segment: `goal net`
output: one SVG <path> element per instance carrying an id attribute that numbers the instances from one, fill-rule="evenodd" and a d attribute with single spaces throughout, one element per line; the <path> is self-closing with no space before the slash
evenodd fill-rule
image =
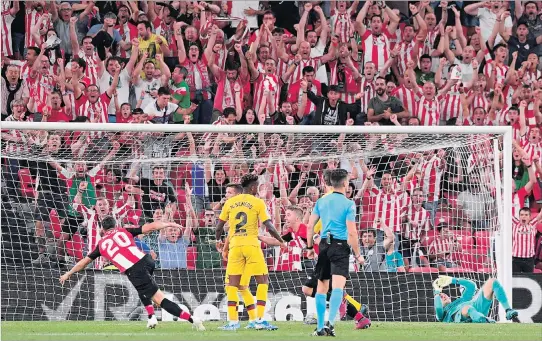
<path id="1" fill-rule="evenodd" d="M 183 225 L 183 230 L 170 229 L 138 237 L 138 246 L 157 261 L 156 281 L 170 299 L 181 304 L 193 314 L 207 320 L 225 320 L 227 311 L 224 290 L 225 263 L 216 249 L 215 227 L 230 184 L 237 183 L 244 174 L 253 173 L 259 176 L 259 197 L 265 200 L 272 222 L 289 241 L 288 251 L 263 244 L 270 275 L 270 291 L 267 310 L 269 319 L 302 321 L 315 313 L 313 298 L 303 296 L 302 286 L 312 274 L 313 262 L 305 258 L 306 225 L 315 201 L 326 192 L 323 175 L 325 169 L 344 168 L 350 172 L 350 184 L 345 195 L 356 202 L 359 237 L 364 263 L 356 264 L 352 256 L 346 292 L 370 309 L 369 318 L 378 321 L 434 321 L 432 282 L 440 273 L 471 279 L 480 286 L 491 276 L 498 277 L 511 297 L 511 203 L 510 173 L 511 145 L 507 128 L 388 127 L 329 127 L 132 125 L 3 123 L 2 132 L 17 138 L 3 140 L 2 193 L 2 320 L 137 320 L 147 316 L 133 287 L 113 266 L 99 259 L 63 286 L 58 283 L 59 275 L 92 250 L 100 239 L 100 220 L 111 214 L 127 228 L 158 220 L 171 220 Z M 461 294 L 453 285 L 445 291 L 454 298 Z M 171 320 L 172 316 L 158 312 L 163 320 Z M 241 318 L 247 316 L 240 302 Z M 492 315 L 499 318 L 494 304 Z"/>

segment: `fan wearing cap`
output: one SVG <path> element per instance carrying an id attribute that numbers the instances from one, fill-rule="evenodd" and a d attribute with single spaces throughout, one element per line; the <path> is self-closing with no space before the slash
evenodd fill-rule
<path id="1" fill-rule="evenodd" d="M 311 124 L 316 125 L 353 125 L 355 118 L 361 110 L 361 93 L 359 93 L 355 96 L 356 102 L 352 104 L 348 104 L 340 100 L 341 93 L 342 89 L 337 85 L 331 85 L 328 90 L 327 97 L 321 97 L 316 95 L 311 91 L 307 91 L 307 82 L 302 80 L 301 87 L 303 92 L 302 105 L 308 100 L 315 104 L 316 108 Z"/>

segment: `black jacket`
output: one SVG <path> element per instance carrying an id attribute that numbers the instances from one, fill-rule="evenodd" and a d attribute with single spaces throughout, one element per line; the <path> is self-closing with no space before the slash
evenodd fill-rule
<path id="1" fill-rule="evenodd" d="M 346 125 L 346 121 L 350 118 L 355 120 L 356 116 L 361 112 L 361 101 L 359 98 L 355 103 L 351 104 L 347 104 L 340 100 L 337 103 L 338 116 L 338 120 L 337 125 Z M 311 123 L 313 125 L 322 125 L 323 123 L 324 117 L 323 113 L 326 112 L 329 107 L 329 99 L 315 95 L 312 91 L 308 91 L 307 94 L 308 100 L 315 104 L 316 108 L 314 117 Z M 350 117 L 348 117 L 348 113 L 350 113 Z"/>

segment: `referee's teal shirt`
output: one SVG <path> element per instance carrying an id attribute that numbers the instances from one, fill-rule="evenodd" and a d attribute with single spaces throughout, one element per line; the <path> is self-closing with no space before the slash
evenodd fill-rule
<path id="1" fill-rule="evenodd" d="M 348 234 L 346 221 L 355 222 L 356 214 L 356 210 L 355 203 L 351 200 L 348 199 L 341 193 L 334 192 L 321 198 L 317 201 L 312 214 L 319 216 L 322 223 L 322 228 L 321 235 L 324 239 L 328 232 L 332 235 L 334 239 L 347 240 L 348 238 Z"/>

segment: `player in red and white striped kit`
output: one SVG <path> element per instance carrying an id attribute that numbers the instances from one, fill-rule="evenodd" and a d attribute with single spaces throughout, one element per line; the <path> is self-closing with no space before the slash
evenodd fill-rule
<path id="1" fill-rule="evenodd" d="M 172 315 L 191 322 L 198 331 L 204 331 L 205 329 L 201 321 L 195 317 L 191 316 L 189 312 L 183 310 L 175 303 L 166 298 L 164 294 L 159 288 L 153 277 L 155 262 L 149 254 L 145 254 L 136 247 L 134 236 L 145 234 L 170 227 L 181 229 L 183 227 L 175 223 L 161 222 L 155 222 L 136 228 L 127 229 L 118 225 L 114 217 L 108 216 L 102 220 L 102 238 L 96 248 L 86 257 L 80 261 L 69 271 L 61 276 L 59 280 L 62 285 L 75 273 L 84 270 L 86 266 L 101 256 L 115 265 L 121 273 L 125 273 L 129 280 L 135 288 L 148 314 L 147 328 L 156 328 L 157 320 L 154 311 L 153 302 Z"/>
<path id="2" fill-rule="evenodd" d="M 520 210 L 519 219 L 513 216 L 512 239 L 512 263 L 514 272 L 519 272 L 532 273 L 534 268 L 535 238 L 537 232 L 537 228 L 536 226 L 542 217 L 542 211 L 539 212 L 537 216 L 531 219 L 531 212 L 528 207 L 524 207 Z"/>
<path id="3" fill-rule="evenodd" d="M 1 36 L 3 37 L 1 41 L 1 46 L 2 56 L 11 56 L 14 54 L 13 51 L 11 29 L 12 24 L 15 19 L 15 16 L 18 12 L 20 8 L 19 5 L 19 1 L 13 1 L 13 7 L 11 7 L 11 1 L 7 0 L 2 0 L 1 6 L 1 16 L 0 20 L 1 26 Z"/>

